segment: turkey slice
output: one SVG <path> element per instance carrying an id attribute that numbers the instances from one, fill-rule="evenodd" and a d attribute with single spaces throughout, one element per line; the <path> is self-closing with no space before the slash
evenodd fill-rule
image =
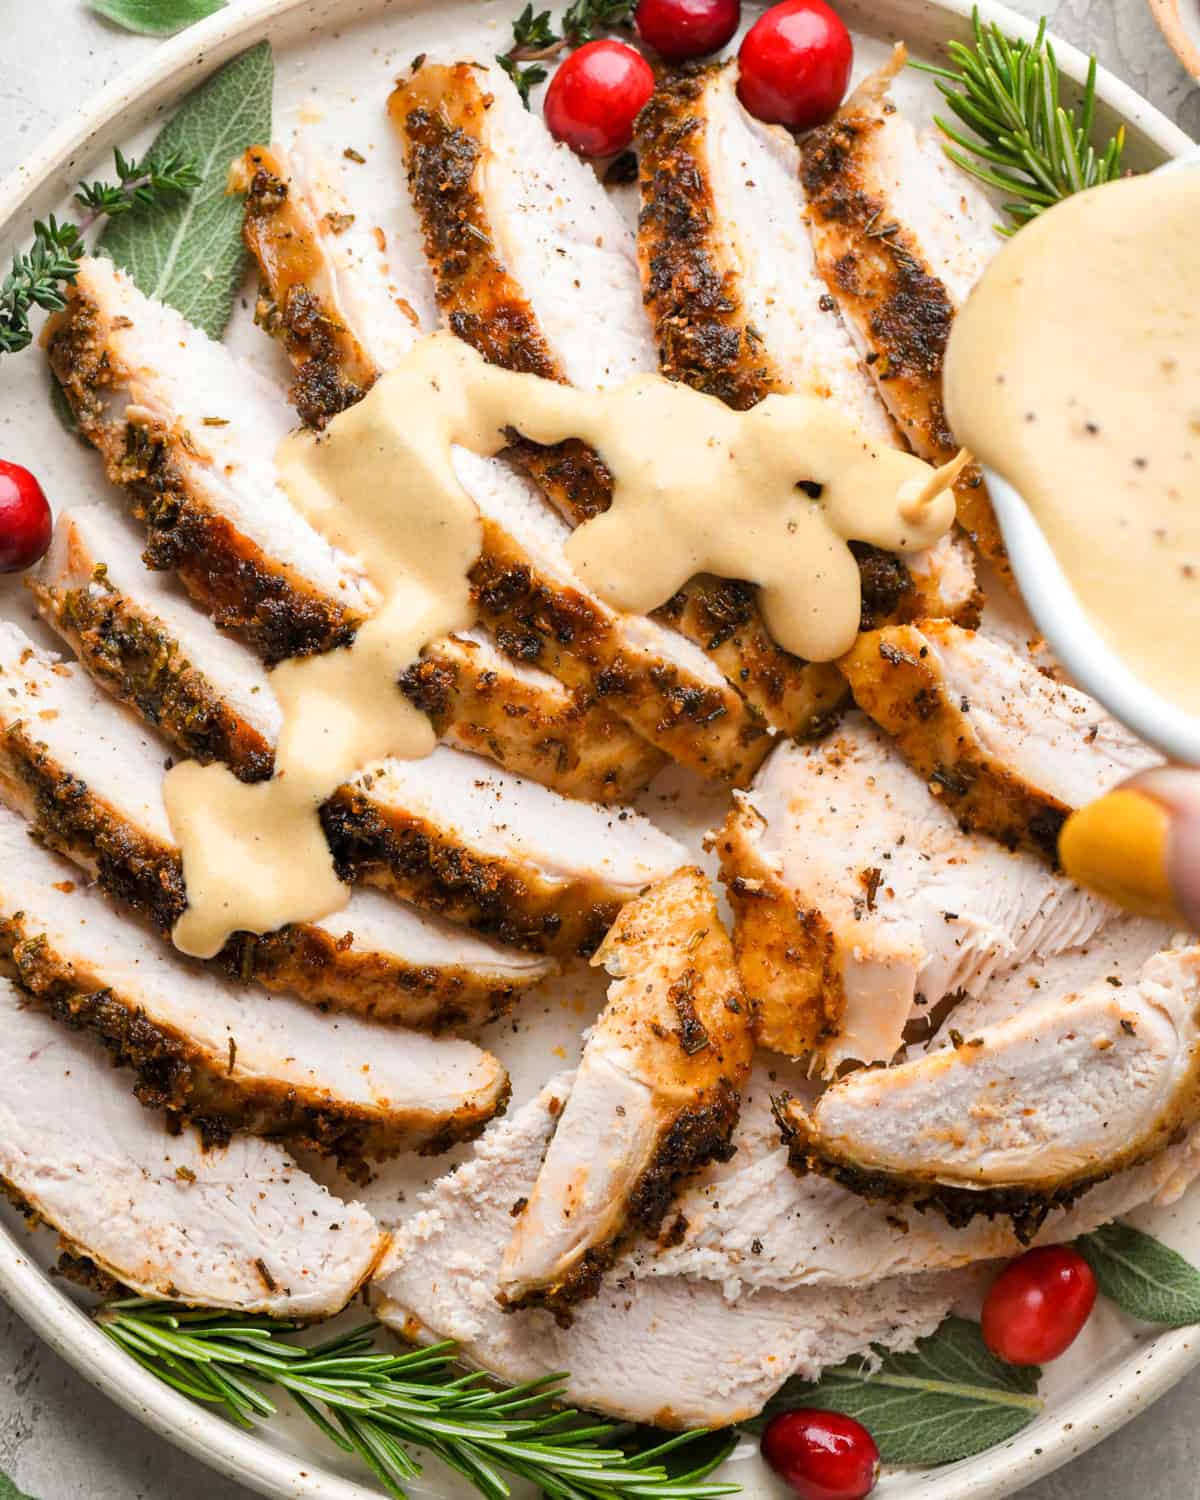
<path id="1" fill-rule="evenodd" d="M 56 1231 L 64 1246 L 136 1294 L 240 1312 L 304 1319 L 332 1316 L 351 1299 L 381 1254 L 387 1237 L 362 1206 L 335 1198 L 309 1177 L 274 1143 L 242 1136 L 225 1145 L 206 1146 L 195 1128 L 169 1129 L 167 1119 L 144 1108 L 115 1084 L 111 1063 L 95 1040 L 55 1023 L 7 980 L 0 980 L 0 1047 L 6 1084 L 0 1100 L 0 1182 L 25 1210 Z"/>
<path id="2" fill-rule="evenodd" d="M 328 1153 L 360 1176 L 366 1159 L 381 1159 L 406 1149 L 438 1150 L 474 1133 L 508 1100 L 508 1078 L 495 1058 L 467 1041 L 430 1037 L 348 1015 L 326 1016 L 298 1000 L 241 987 L 172 954 L 136 921 L 119 915 L 96 889 L 82 885 L 76 868 L 33 841 L 23 820 L 4 809 L 0 813 L 0 961 L 22 989 L 61 1019 L 95 1032 L 120 1062 L 135 1069 L 139 1098 L 198 1125 L 207 1142 L 224 1143 L 234 1129 L 275 1136 Z"/>
<path id="3" fill-rule="evenodd" d="M 76 862 L 109 893 L 141 913 L 166 942 L 186 905 L 182 860 L 169 823 L 162 791 L 165 746 L 101 693 L 79 670 L 37 649 L 17 626 L 0 622 L 0 799 L 30 820 L 42 839 Z M 296 993 L 313 1003 L 387 1020 L 436 1028 L 487 1020 L 508 1006 L 516 992 L 546 976 L 552 965 L 492 945 L 369 890 L 360 890 L 334 916 L 261 935 L 236 934 L 211 964 L 241 984 L 255 979 L 269 988 Z"/>
<path id="4" fill-rule="evenodd" d="M 945 621 L 930 621 L 861 635 L 841 664 L 859 706 L 895 739 L 909 762 L 964 825 L 992 834 L 1009 847 L 1023 847 L 1057 864 L 1057 834 L 1068 813 L 1160 759 L 1083 693 L 1046 676 L 1025 656 L 1003 643 Z"/>
<path id="5" fill-rule="evenodd" d="M 1104 979 L 1067 994 L 1032 1000 L 1016 1015 L 901 1066 L 855 1072 L 828 1089 L 810 1110 L 793 1100 L 780 1113 L 794 1167 L 830 1176 L 865 1195 L 934 1206 L 954 1225 L 978 1215 L 1007 1214 L 1021 1239 L 1032 1237 L 1051 1208 L 1070 1204 L 1091 1186 L 1125 1167 L 1151 1160 L 1197 1121 L 1200 1105 L 1200 947 L 1168 950 L 1151 958 L 1127 986 Z"/>
<path id="6" fill-rule="evenodd" d="M 863 718 L 850 715 L 836 735 L 819 745 L 781 745 L 734 807 L 716 841 L 736 920 L 735 946 L 748 993 L 760 1006 L 760 1041 L 795 1057 L 812 1053 L 819 1068 L 830 1071 L 845 1061 L 886 1062 L 894 1058 L 910 1021 L 948 995 L 977 995 L 994 977 L 1030 958 L 1081 947 L 1111 919 L 1116 910 L 1047 868 L 1043 861 L 960 829 L 955 818 L 906 764 L 891 742 Z"/>
<path id="7" fill-rule="evenodd" d="M 709 882 L 698 869 L 686 867 L 626 906 L 591 961 L 612 975 L 606 1005 L 590 1034 L 572 1087 L 529 1200 L 519 1216 L 502 1262 L 498 1286 L 507 1306 L 544 1306 L 569 1324 L 572 1304 L 596 1294 L 620 1244 L 633 1233 L 658 1234 L 682 1177 L 708 1160 L 726 1160 L 753 1048 L 750 1013 Z"/>
<path id="8" fill-rule="evenodd" d="M 571 1326 L 563 1330 L 544 1309 L 503 1312 L 495 1299 L 497 1272 L 512 1229 L 512 1208 L 532 1192 L 543 1156 L 569 1092 L 570 1076 L 553 1079 L 535 1100 L 486 1132 L 468 1161 L 421 1196 L 414 1216 L 402 1225 L 372 1284 L 372 1300 L 381 1319 L 405 1338 L 425 1342 L 455 1338 L 462 1358 L 513 1383 L 566 1371 L 566 1400 L 581 1407 L 669 1428 L 728 1425 L 754 1415 L 790 1374 L 810 1378 L 873 1345 L 901 1350 L 933 1331 L 965 1287 L 956 1275 L 890 1279 L 865 1290 L 820 1287 L 783 1294 L 766 1291 L 727 1304 L 717 1283 L 667 1276 L 654 1282 L 632 1279 L 619 1261 L 601 1294 L 579 1306 Z"/>

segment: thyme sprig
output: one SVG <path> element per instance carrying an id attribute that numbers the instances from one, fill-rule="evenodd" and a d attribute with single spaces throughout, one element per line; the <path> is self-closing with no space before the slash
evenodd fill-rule
<path id="1" fill-rule="evenodd" d="M 976 8 L 973 15 L 974 46 L 953 42 L 947 48 L 952 67 L 913 64 L 936 77 L 938 88 L 957 120 L 935 119 L 948 140 L 946 155 L 977 179 L 1009 195 L 1002 208 L 1012 222 L 999 230 L 1008 235 L 1054 204 L 1078 191 L 1110 181 L 1120 175 L 1125 133 L 1122 126 L 1100 151 L 1091 142 L 1095 119 L 1097 62 L 1092 56 L 1081 103 L 1068 108 L 1061 103 L 1059 71 L 1052 44 L 1046 39 L 1046 19 L 1042 18 L 1033 42 L 1014 42 L 994 23 L 985 27 Z"/>
<path id="2" fill-rule="evenodd" d="M 628 24 L 636 0 L 574 0 L 563 16 L 561 32 L 555 30 L 551 12 L 547 10 L 536 12 L 530 2 L 513 22 L 511 47 L 496 59 L 513 80 L 527 108 L 532 87 L 546 79 L 549 70 L 543 64 L 569 48 L 577 47 L 595 38 L 600 31 L 613 29 Z"/>
<path id="3" fill-rule="evenodd" d="M 550 1376 L 513 1387 L 498 1387 L 483 1375 L 462 1370 L 453 1341 L 393 1354 L 374 1348 L 375 1325 L 367 1325 L 309 1348 L 285 1337 L 301 1325 L 269 1318 L 229 1315 L 136 1298 L 108 1303 L 97 1316 L 103 1331 L 150 1372 L 193 1400 L 217 1406 L 244 1428 L 273 1416 L 277 1408 L 263 1388 L 281 1388 L 330 1441 L 346 1452 L 359 1455 L 389 1495 L 405 1500 L 405 1483 L 422 1472 L 405 1444 L 425 1448 L 470 1481 L 487 1500 L 509 1500 L 508 1475 L 531 1482 L 553 1500 L 714 1500 L 738 1492 L 735 1484 L 708 1482 L 708 1477 L 729 1452 L 735 1439 L 718 1440 L 697 1456 L 694 1446 L 702 1431 L 678 1435 L 647 1447 L 627 1447 L 618 1440 L 631 1431 L 561 1406 L 563 1376 Z"/>
<path id="4" fill-rule="evenodd" d="M 48 311 L 60 311 L 66 303 L 61 288 L 75 282 L 85 234 L 100 218 L 118 216 L 141 204 L 147 204 L 190 191 L 200 180 L 196 166 L 180 153 L 173 153 L 153 165 L 128 159 L 117 149 L 114 153 L 118 182 L 81 184 L 74 197 L 84 210 L 77 223 L 60 223 L 53 217 L 35 222 L 32 248 L 15 255 L 8 273 L 0 284 L 0 353 L 15 353 L 27 347 L 33 339 L 28 315 L 35 306 Z"/>

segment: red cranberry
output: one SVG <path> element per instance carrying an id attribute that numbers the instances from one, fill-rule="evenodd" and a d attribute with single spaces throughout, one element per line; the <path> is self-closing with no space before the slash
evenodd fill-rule
<path id="1" fill-rule="evenodd" d="M 632 142 L 635 119 L 654 90 L 654 75 L 648 63 L 635 49 L 613 40 L 604 39 L 586 43 L 566 59 L 554 75 L 545 98 L 544 111 L 546 123 L 554 137 L 585 157 L 607 157 L 626 150 Z"/>
<path id="2" fill-rule="evenodd" d="M 20 465 L 0 460 L 0 572 L 9 573 L 21 571 L 30 567 L 44 555 L 50 543 L 52 532 L 52 521 L 50 508 L 42 488 L 32 473 Z"/>
<path id="3" fill-rule="evenodd" d="M 1007 1265 L 990 1288 L 982 1310 L 982 1334 L 987 1347 L 1000 1359 L 1015 1365 L 1040 1365 L 1060 1357 L 1080 1333 L 1093 1309 L 1097 1293 L 1096 1279 L 1089 1265 L 1078 1252 L 1067 1246 L 1050 1246 L 1028 1252 Z"/>
<path id="4" fill-rule="evenodd" d="M 731 40 L 740 22 L 740 0 L 638 0 L 633 22 L 641 39 L 667 60 L 680 61 L 704 56 L 719 51 Z"/>
<path id="5" fill-rule="evenodd" d="M 747 33 L 739 51 L 739 97 L 749 113 L 766 122 L 782 124 L 796 130 L 808 129 L 829 117 L 839 106 L 849 81 L 854 51 L 849 33 L 838 15 L 821 0 L 784 0 L 768 9 Z"/>
<path id="6" fill-rule="evenodd" d="M 875 1488 L 879 1471 L 879 1455 L 875 1442 L 864 1426 L 846 1415 L 815 1409 L 797 1409 L 775 1417 L 766 1427 L 761 1440 L 762 1454 L 769 1467 L 791 1487 L 800 1500 L 862 1500 Z"/>

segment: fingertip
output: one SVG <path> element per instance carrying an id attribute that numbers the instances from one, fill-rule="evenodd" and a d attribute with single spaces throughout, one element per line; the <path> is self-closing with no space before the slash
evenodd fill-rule
<path id="1" fill-rule="evenodd" d="M 1074 881 L 1126 910 L 1142 916 L 1188 926 L 1171 882 L 1171 818 L 1164 804 L 1134 787 L 1116 789 L 1070 815 L 1059 835 L 1059 858 L 1066 873 Z"/>

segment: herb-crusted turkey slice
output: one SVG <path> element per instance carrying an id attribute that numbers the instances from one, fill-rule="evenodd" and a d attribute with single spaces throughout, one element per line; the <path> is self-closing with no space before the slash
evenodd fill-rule
<path id="1" fill-rule="evenodd" d="M 667 1243 L 643 1242 L 627 1263 L 637 1278 L 687 1278 L 717 1281 L 730 1301 L 762 1291 L 787 1292 L 806 1287 L 865 1287 L 898 1275 L 950 1270 L 1017 1255 L 1023 1247 L 1008 1218 L 978 1216 L 955 1228 L 942 1215 L 866 1198 L 815 1172 L 799 1175 L 792 1170 L 769 1102 L 781 1087 L 763 1063 L 754 1070 L 747 1085 L 742 1116 L 733 1140 L 737 1151 L 731 1163 L 707 1169 L 679 1195 L 677 1210 L 685 1227 Z M 1051 1209 L 1033 1241 L 1038 1244 L 1065 1243 L 1145 1204 L 1173 1203 L 1200 1173 L 1200 1131 L 1195 1130 L 1143 1165 L 1128 1168 L 1086 1191 L 1070 1208 Z M 1104 974 L 1085 963 L 1088 973 Z"/>
<path id="2" fill-rule="evenodd" d="M 281 718 L 269 676 L 253 653 L 213 626 L 163 575 L 149 572 L 141 564 L 137 539 L 129 524 L 100 506 L 67 511 L 58 521 L 51 549 L 29 582 L 45 620 L 67 640 L 97 680 L 195 759 L 224 761 L 246 781 L 269 777 Z M 549 676 L 502 656 L 480 632 L 435 642 L 421 660 L 398 675 L 400 689 L 430 718 L 445 744 L 478 753 L 573 796 L 602 801 L 628 801 L 642 790 L 665 759 L 617 719 Z"/>
<path id="3" fill-rule="evenodd" d="M 321 813 L 342 876 L 367 880 L 421 905 L 520 947 L 564 955 L 593 953 L 622 905 L 647 885 L 677 869 L 685 854 L 681 846 L 638 813 L 571 800 L 534 783 L 507 775 L 486 761 L 438 746 L 428 757 L 408 761 L 390 760 L 363 773 L 333 795 Z"/>
<path id="4" fill-rule="evenodd" d="M 593 1029 L 537 1181 L 505 1252 L 498 1285 L 506 1306 L 544 1306 L 569 1323 L 571 1304 L 596 1294 L 620 1243 L 635 1233 L 658 1234 L 681 1178 L 709 1160 L 727 1158 L 753 1048 L 752 1021 L 710 886 L 699 870 L 687 867 L 625 906 L 592 961 L 612 975 L 606 1006 Z"/>
<path id="5" fill-rule="evenodd" d="M 946 462 L 957 450 L 942 405 L 942 374 L 946 344 L 953 317 L 1000 243 L 993 228 L 995 211 L 970 179 L 946 159 L 940 140 L 920 136 L 890 97 L 890 83 L 907 55 L 900 44 L 891 60 L 856 90 L 832 121 L 807 135 L 802 145 L 801 179 L 807 200 L 818 269 L 867 362 L 883 401 L 917 454 L 936 464 Z M 971 468 L 956 489 L 959 521 L 989 559 L 1004 568 L 1004 546 L 978 470 Z"/>
<path id="6" fill-rule="evenodd" d="M 428 1343 L 448 1336 L 460 1341 L 463 1358 L 512 1382 L 566 1370 L 566 1399 L 585 1408 L 669 1428 L 727 1425 L 753 1416 L 791 1373 L 810 1377 L 873 1344 L 905 1350 L 935 1328 L 964 1287 L 955 1275 L 884 1280 L 866 1291 L 822 1287 L 781 1294 L 766 1292 L 729 1304 L 717 1282 L 665 1277 L 653 1283 L 630 1279 L 622 1260 L 599 1295 L 579 1305 L 570 1328 L 560 1328 L 544 1309 L 503 1312 L 495 1298 L 497 1272 L 512 1229 L 512 1207 L 532 1192 L 544 1154 L 569 1091 L 569 1076 L 553 1080 L 534 1101 L 484 1134 L 470 1160 L 422 1195 L 415 1214 L 403 1224 L 371 1287 L 378 1316 L 405 1337 Z"/>
<path id="7" fill-rule="evenodd" d="M 759 1006 L 760 1041 L 795 1057 L 812 1053 L 827 1071 L 845 1061 L 888 1062 L 895 1056 L 909 1023 L 947 996 L 979 994 L 992 978 L 1032 957 L 1081 947 L 1114 916 L 1114 909 L 1047 868 L 1044 861 L 960 828 L 954 816 L 907 765 L 892 744 L 868 722 L 853 715 L 830 740 L 814 746 L 780 745 L 747 792 L 738 796 L 718 840 L 722 871 L 736 916 L 735 947 L 748 994 Z"/>
<path id="8" fill-rule="evenodd" d="M 208 1142 L 224 1143 L 235 1130 L 276 1137 L 335 1156 L 352 1174 L 365 1172 L 364 1163 L 410 1149 L 439 1150 L 475 1134 L 508 1100 L 508 1078 L 495 1058 L 467 1041 L 430 1037 L 347 1015 L 324 1015 L 296 999 L 238 986 L 171 953 L 132 917 L 118 914 L 96 889 L 84 886 L 75 867 L 32 841 L 24 820 L 5 810 L 0 813 L 0 963 L 25 992 L 63 1020 L 95 1032 L 119 1062 L 135 1070 L 135 1091 L 142 1102 L 196 1123 Z"/>
<path id="9" fill-rule="evenodd" d="M 524 109 L 511 82 L 498 68 L 425 62 L 393 94 L 390 108 L 406 146 L 411 193 L 425 229 L 426 252 L 434 274 L 440 306 L 451 329 L 495 364 L 596 390 L 654 368 L 656 354 L 644 314 L 634 240 L 590 168 L 551 137 L 540 120 Z M 778 648 L 762 623 L 753 587 L 704 575 L 691 581 L 655 617 L 702 649 L 766 724 L 785 733 L 816 728 L 838 700 L 841 689 L 828 667 L 811 667 Z M 571 526 L 605 510 L 611 503 L 612 479 L 599 454 L 574 440 L 548 448 L 516 440 L 509 457 L 524 469 Z"/>
<path id="10" fill-rule="evenodd" d="M 56 1230 L 65 1248 L 139 1295 L 243 1312 L 304 1319 L 332 1316 L 348 1302 L 371 1271 L 387 1238 L 362 1206 L 337 1199 L 306 1175 L 277 1144 L 247 1137 L 207 1147 L 193 1126 L 171 1131 L 165 1117 L 142 1108 L 132 1096 L 115 1087 L 111 1061 L 94 1039 L 57 1024 L 6 979 L 0 983 L 0 1047 L 6 1084 L 0 1100 L 0 1183 L 32 1216 Z"/>
<path id="11" fill-rule="evenodd" d="M 637 124 L 642 200 L 638 239 L 646 306 L 655 324 L 661 371 L 744 411 L 772 393 L 794 392 L 834 401 L 874 443 L 893 445 L 900 441 L 816 265 L 799 173 L 800 153 L 790 134 L 752 119 L 737 99 L 734 62 L 686 67 L 662 79 Z M 962 542 L 950 539 L 927 554 L 902 560 L 867 546 L 857 546 L 862 581 L 864 629 L 887 620 L 946 615 L 973 621 L 979 608 L 972 558 Z"/>
<path id="12" fill-rule="evenodd" d="M 64 311 L 48 326 L 49 359 L 84 433 L 102 455 L 110 478 L 124 488 L 134 515 L 146 526 L 148 565 L 176 572 L 186 588 L 222 626 L 241 636 L 268 661 L 347 644 L 375 597 L 355 561 L 336 552 L 291 505 L 277 483 L 274 456 L 291 423 L 270 384 L 164 304 L 141 294 L 125 274 L 103 258 L 84 258 Z"/>
<path id="13" fill-rule="evenodd" d="M 865 1195 L 935 1206 L 954 1225 L 981 1214 L 1008 1214 L 1021 1238 L 1032 1237 L 1051 1208 L 1072 1202 L 1092 1185 L 1160 1153 L 1200 1116 L 1200 948 L 1164 951 L 1149 960 L 1132 984 L 1115 988 L 1106 978 L 1065 996 L 1032 1000 L 1018 1015 L 901 1066 L 855 1072 L 829 1088 L 809 1111 L 795 1100 L 782 1108 L 780 1118 L 796 1169 L 820 1172 Z"/>
<path id="14" fill-rule="evenodd" d="M 1069 812 L 1159 759 L 1086 695 L 1043 675 L 1030 659 L 1004 644 L 946 621 L 928 621 L 862 634 L 841 664 L 859 706 L 895 739 L 905 757 L 961 822 L 1057 863 L 1057 834 Z"/>
<path id="15" fill-rule="evenodd" d="M 166 941 L 187 903 L 182 867 L 161 794 L 165 747 L 95 688 L 79 670 L 36 650 L 16 625 L 0 625 L 0 799 L 30 820 L 40 837 L 75 861 L 108 892 L 140 912 Z M 385 1020 L 433 1028 L 480 1023 L 507 1008 L 516 992 L 546 976 L 550 964 L 500 949 L 370 890 L 359 890 L 343 911 L 317 922 L 296 924 L 271 934 L 236 934 L 211 964 L 232 979 L 295 993 L 314 1003 Z"/>

